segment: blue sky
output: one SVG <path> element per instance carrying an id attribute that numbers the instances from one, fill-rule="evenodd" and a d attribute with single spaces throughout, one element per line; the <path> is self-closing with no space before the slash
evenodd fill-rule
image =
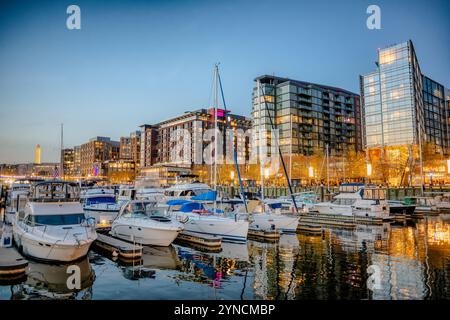
<path id="1" fill-rule="evenodd" d="M 219 61 L 228 107 L 235 113 L 250 115 L 252 79 L 262 74 L 271 74 L 341 87 L 355 92 L 359 91 L 358 76 L 374 69 L 377 48 L 412 39 L 424 74 L 450 87 L 450 4 L 447 0 L 409 1 L 325 1 L 321 0 L 309 1 L 238 1 L 234 0 L 212 1 L 117 1 L 0 1 L 0 164 L 33 161 L 35 144 L 41 144 L 43 161 L 58 161 L 59 125 L 65 123 L 65 147 L 80 144 L 97 135 L 110 136 L 115 139 L 137 129 L 142 123 L 155 123 L 187 111 L 209 106 L 212 101 L 213 64 Z M 382 30 L 368 30 L 366 26 L 366 9 L 371 4 L 380 5 L 382 15 Z M 81 30 L 67 30 L 66 25 L 66 7 L 75 3 L 81 7 Z"/>

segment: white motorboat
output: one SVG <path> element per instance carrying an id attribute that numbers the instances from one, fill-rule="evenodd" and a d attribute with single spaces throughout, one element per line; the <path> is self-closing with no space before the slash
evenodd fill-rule
<path id="1" fill-rule="evenodd" d="M 4 219 L 7 224 L 13 224 L 15 220 L 16 213 L 23 212 L 31 188 L 31 184 L 23 183 L 13 183 L 8 191 L 6 204 L 5 215 Z"/>
<path id="2" fill-rule="evenodd" d="M 207 184 L 197 183 L 190 183 L 188 184 L 178 184 L 168 188 L 164 190 L 165 200 L 167 201 L 177 199 L 183 199 L 188 200 L 193 197 L 201 195 L 213 191 Z"/>
<path id="3" fill-rule="evenodd" d="M 198 202 L 194 202 L 187 200 L 180 199 L 176 200 L 171 200 L 166 203 L 169 205 L 169 215 L 181 221 L 185 221 L 185 230 L 187 231 L 217 236 L 221 236 L 223 241 L 240 242 L 245 242 L 247 239 L 247 235 L 249 226 L 249 222 L 243 219 L 239 219 L 239 214 L 231 213 L 227 214 L 218 212 L 214 213 L 204 207 L 202 203 Z"/>
<path id="4" fill-rule="evenodd" d="M 348 183 L 341 185 L 339 194 L 335 196 L 333 202 L 324 202 L 316 204 L 313 209 L 320 214 L 330 215 L 349 216 L 367 217 L 376 218 L 389 218 L 389 206 L 386 200 L 385 190 L 376 188 L 366 187 L 362 184 L 356 183 Z"/>
<path id="5" fill-rule="evenodd" d="M 81 200 L 83 204 L 83 208 L 85 213 L 87 217 L 91 217 L 95 219 L 96 227 L 100 229 L 105 228 L 110 228 L 113 221 L 117 216 L 121 207 L 121 204 L 116 202 L 116 197 L 115 193 L 113 189 L 99 188 L 94 188 L 92 189 L 87 189 L 82 196 Z"/>
<path id="6" fill-rule="evenodd" d="M 175 240 L 178 235 L 184 228 L 183 224 L 175 220 L 173 220 L 163 215 L 161 209 L 156 206 L 156 202 L 144 200 L 132 200 L 125 204 L 117 217 L 113 222 L 111 230 L 111 234 L 115 237 L 125 240 L 139 243 L 145 245 L 168 246 Z"/>
<path id="7" fill-rule="evenodd" d="M 48 181 L 35 184 L 24 210 L 24 217 L 16 216 L 16 221 L 13 226 L 13 233 L 16 246 L 26 255 L 38 259 L 49 261 L 58 261 L 65 262 L 74 261 L 86 256 L 91 245 L 97 237 L 94 227 L 88 223 L 79 200 L 79 188 L 76 184 L 60 181 Z"/>

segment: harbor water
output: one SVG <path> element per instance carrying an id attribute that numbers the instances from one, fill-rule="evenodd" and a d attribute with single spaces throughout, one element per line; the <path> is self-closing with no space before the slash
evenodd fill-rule
<path id="1" fill-rule="evenodd" d="M 184 246 L 174 245 L 167 247 L 145 247 L 141 262 L 126 262 L 92 250 L 86 258 L 75 263 L 79 267 L 81 280 L 79 289 L 68 289 L 68 265 L 53 265 L 30 260 L 26 275 L 23 279 L 4 280 L 0 281 L 0 299 L 200 299 L 289 299 L 450 299 L 450 215 L 441 215 L 403 223 L 387 223 L 375 226 L 359 225 L 351 229 L 324 228 L 321 233 L 282 235 L 279 243 L 269 243 L 249 241 L 245 244 L 223 243 L 221 253 L 208 253 Z"/>

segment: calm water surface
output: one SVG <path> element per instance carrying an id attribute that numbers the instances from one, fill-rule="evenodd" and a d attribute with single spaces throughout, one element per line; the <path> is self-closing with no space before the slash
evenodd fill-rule
<path id="1" fill-rule="evenodd" d="M 295 235 L 283 235 L 279 243 L 273 244 L 250 241 L 245 245 L 224 243 L 222 253 L 203 253 L 194 249 L 177 245 L 166 248 L 146 247 L 142 261 L 134 264 L 114 260 L 92 251 L 87 258 L 77 263 L 81 271 L 81 291 L 75 293 L 67 289 L 67 267 L 31 262 L 25 279 L 0 283 L 0 299 L 170 299 L 450 299 L 450 215 L 423 219 L 406 225 L 385 224 L 381 226 L 359 226 L 352 230 L 326 228 L 320 235 L 299 234 Z M 371 265 L 377 266 L 381 277 L 380 287 L 372 291 L 368 289 L 367 282 L 368 277 L 367 268 Z"/>

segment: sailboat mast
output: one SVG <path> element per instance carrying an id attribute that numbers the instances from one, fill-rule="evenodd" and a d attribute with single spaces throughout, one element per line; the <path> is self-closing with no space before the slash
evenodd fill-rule
<path id="1" fill-rule="evenodd" d="M 292 183 L 292 153 L 293 135 L 293 127 L 292 116 L 292 112 L 290 115 L 290 150 L 289 161 L 290 159 L 289 166 L 289 178 L 291 181 Z"/>
<path id="2" fill-rule="evenodd" d="M 60 143 L 60 175 L 61 179 L 64 179 L 64 168 L 63 161 L 64 163 L 63 145 L 63 123 L 61 123 Z"/>
<path id="3" fill-rule="evenodd" d="M 327 171 L 327 186 L 328 192 L 330 188 L 329 179 L 329 147 L 327 143 L 326 145 L 326 155 Z"/>
<path id="4" fill-rule="evenodd" d="M 214 191 L 216 191 L 216 199 L 217 197 L 217 166 L 218 144 L 218 131 L 217 120 L 218 98 L 218 64 L 215 64 L 214 75 L 214 126 L 215 130 L 214 131 L 214 175 L 213 179 L 214 183 Z M 217 206 L 217 202 L 215 198 L 214 203 L 214 212 L 216 212 Z"/>
<path id="5" fill-rule="evenodd" d="M 259 136 L 258 139 L 259 143 L 258 144 L 259 151 L 260 173 L 261 195 L 261 200 L 264 201 L 264 167 L 263 163 L 262 138 L 263 137 L 262 130 L 262 117 L 261 96 L 260 85 L 260 81 L 258 78 L 257 82 L 257 86 L 258 108 L 259 117 L 258 132 Z"/>

